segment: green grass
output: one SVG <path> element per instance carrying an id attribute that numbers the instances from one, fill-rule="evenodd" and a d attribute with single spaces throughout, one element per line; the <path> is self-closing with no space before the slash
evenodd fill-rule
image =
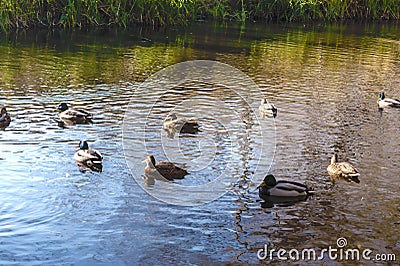
<path id="1" fill-rule="evenodd" d="M 335 21 L 344 19 L 363 20 L 400 20 L 400 0 L 106 0 L 0 0 L 0 25 L 3 30 L 8 30 L 14 28 L 25 28 L 35 26 L 68 28 L 90 26 L 106 26 L 115 25 L 123 27 L 134 24 L 159 25 L 187 24 L 194 20 L 203 19 L 222 21 L 310 21 L 314 20 L 325 21 Z"/>

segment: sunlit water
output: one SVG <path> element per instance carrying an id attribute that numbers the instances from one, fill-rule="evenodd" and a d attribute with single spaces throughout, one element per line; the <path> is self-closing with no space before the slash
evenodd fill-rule
<path id="1" fill-rule="evenodd" d="M 185 30 L 151 31 L 39 32 L 2 36 L 0 55 L 0 105 L 5 105 L 12 117 L 11 125 L 0 133 L 0 264 L 163 264 L 258 263 L 257 251 L 266 244 L 275 249 L 310 248 L 321 249 L 336 245 L 337 238 L 346 237 L 349 248 L 370 248 L 374 253 L 396 253 L 400 259 L 400 203 L 399 188 L 400 136 L 398 125 L 400 110 L 390 109 L 379 112 L 376 105 L 378 93 L 384 90 L 387 95 L 400 98 L 400 32 L 397 25 L 356 25 L 320 27 L 257 25 L 242 27 L 215 27 L 209 24 L 202 24 Z M 216 60 L 236 67 L 251 77 L 269 100 L 278 107 L 278 116 L 272 125 L 276 126 L 276 150 L 273 156 L 271 142 L 263 143 L 267 158 L 275 157 L 270 171 L 280 178 L 304 182 L 316 191 L 315 196 L 293 205 L 262 204 L 252 179 L 253 175 L 268 173 L 270 161 L 257 161 L 261 148 L 257 130 L 271 131 L 271 122 L 256 121 L 254 113 L 231 91 L 200 84 L 190 86 L 191 97 L 199 97 L 205 103 L 201 112 L 180 107 L 186 117 L 196 117 L 204 128 L 198 135 L 181 138 L 186 161 L 181 162 L 191 169 L 198 169 L 196 148 L 210 154 L 217 153 L 215 164 L 192 174 L 180 182 L 186 186 L 197 185 L 213 181 L 226 162 L 234 161 L 236 169 L 229 169 L 234 185 L 224 196 L 207 204 L 193 207 L 182 207 L 164 203 L 147 194 L 140 178 L 134 178 L 127 166 L 122 143 L 123 118 L 131 96 L 139 109 L 140 103 L 145 110 L 154 103 L 151 90 L 139 96 L 133 93 L 148 76 L 172 64 L 195 59 Z M 162 120 L 175 104 L 189 97 L 177 87 L 156 105 L 148 119 L 147 149 L 161 159 L 166 159 L 158 144 L 160 134 L 164 137 L 166 150 L 176 148 L 162 130 Z M 80 139 L 88 140 L 90 146 L 101 151 L 105 159 L 102 173 L 80 172 L 72 158 Z M 94 114 L 94 124 L 60 128 L 54 120 L 57 105 L 61 100 L 85 109 Z M 352 184 L 341 181 L 332 184 L 325 170 L 334 151 L 338 152 L 340 159 L 349 161 L 361 171 L 361 184 Z M 215 105 L 216 99 L 238 106 L 231 114 Z M 256 111 L 260 99 L 249 91 L 246 101 Z M 325 256 L 316 263 L 332 265 L 344 263 Z M 166 185 L 157 181 L 152 190 Z M 214 119 L 217 112 L 223 127 Z M 141 36 L 153 41 L 142 41 Z M 137 175 L 144 165 L 138 166 Z"/>

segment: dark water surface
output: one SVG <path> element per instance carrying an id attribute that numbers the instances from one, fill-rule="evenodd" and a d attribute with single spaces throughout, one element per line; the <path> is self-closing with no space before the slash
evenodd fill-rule
<path id="1" fill-rule="evenodd" d="M 0 106 L 5 105 L 12 117 L 11 125 L 0 133 L 0 264 L 12 265 L 65 264 L 160 264 L 265 263 L 257 259 L 257 251 L 266 244 L 275 249 L 337 248 L 337 238 L 347 238 L 347 248 L 371 249 L 373 254 L 397 254 L 397 264 L 400 258 L 400 175 L 400 109 L 378 111 L 376 101 L 380 90 L 395 98 L 400 98 L 400 26 L 393 24 L 327 26 L 279 25 L 214 26 L 210 24 L 199 24 L 186 29 L 173 28 L 155 31 L 150 29 L 73 31 L 34 31 L 0 36 Z M 215 60 L 235 67 L 251 77 L 270 101 L 279 108 L 276 120 L 260 126 L 239 97 L 221 88 L 193 85 L 189 91 L 203 100 L 202 110 L 185 110 L 186 116 L 198 116 L 204 128 L 196 137 L 183 139 L 183 152 L 188 159 L 184 163 L 192 169 L 198 167 L 195 150 L 200 146 L 204 153 L 216 154 L 216 164 L 186 178 L 182 184 L 197 185 L 212 181 L 228 161 L 236 166 L 229 171 L 233 181 L 232 189 L 220 198 L 207 204 L 193 207 L 176 206 L 164 203 L 147 194 L 132 176 L 125 159 L 122 142 L 123 118 L 131 96 L 144 80 L 154 73 L 172 64 L 197 59 Z M 261 149 L 273 163 L 270 171 L 280 178 L 303 182 L 315 189 L 317 194 L 306 201 L 287 206 L 261 203 L 252 175 L 268 173 L 270 161 L 256 161 Z M 100 150 L 104 156 L 104 171 L 100 173 L 81 173 L 72 158 L 80 139 L 87 139 L 92 147 Z M 61 128 L 55 123 L 56 107 L 61 101 L 86 109 L 94 115 L 94 124 Z M 361 184 L 352 184 L 341 181 L 332 184 L 325 170 L 334 151 L 338 151 L 340 159 L 349 161 L 361 171 Z M 156 106 L 149 123 L 155 129 L 154 138 L 159 135 L 161 124 L 157 124 L 174 105 L 188 96 L 177 89 L 170 91 L 162 105 Z M 276 151 L 272 142 L 260 144 L 258 131 L 271 130 L 271 125 L 276 128 Z M 149 90 L 133 99 L 144 108 L 150 108 L 153 90 Z M 323 265 L 350 264 L 344 260 L 332 259 L 326 255 L 312 263 Z M 158 158 L 164 157 L 150 133 L 147 149 Z M 232 113 L 222 112 L 215 103 L 215 98 L 237 107 Z M 236 130 L 231 132 L 211 119 L 214 114 L 221 114 L 221 120 Z M 246 102 L 256 109 L 260 99 L 249 92 Z M 161 183 L 156 183 L 151 189 L 156 192 Z M 311 262 L 295 261 L 305 265 Z"/>

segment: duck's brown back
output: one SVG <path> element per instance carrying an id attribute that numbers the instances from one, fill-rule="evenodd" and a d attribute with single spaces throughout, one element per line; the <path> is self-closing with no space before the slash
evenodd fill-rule
<path id="1" fill-rule="evenodd" d="M 170 162 L 160 161 L 162 162 L 157 162 L 155 167 L 159 174 L 160 174 L 164 177 L 169 180 L 178 179 L 183 179 L 186 174 L 187 176 L 188 172 L 186 170 L 179 167 Z"/>

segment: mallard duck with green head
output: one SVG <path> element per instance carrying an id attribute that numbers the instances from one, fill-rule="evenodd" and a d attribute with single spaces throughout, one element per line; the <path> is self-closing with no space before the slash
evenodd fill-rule
<path id="1" fill-rule="evenodd" d="M 198 122 L 191 120 L 186 120 L 182 118 L 178 118 L 176 114 L 174 113 L 169 113 L 164 120 L 164 124 L 163 125 L 164 129 L 168 131 L 169 132 L 192 133 L 196 133 L 200 131 Z"/>
<path id="2" fill-rule="evenodd" d="M 400 108 L 400 100 L 396 99 L 388 98 L 386 98 L 384 92 L 380 92 L 379 96 L 379 100 L 378 98 L 377 103 L 379 108 L 391 107 L 395 107 Z"/>
<path id="3" fill-rule="evenodd" d="M 262 116 L 267 117 L 271 117 L 275 118 L 277 115 L 277 111 L 278 111 L 274 104 L 270 103 L 268 103 L 267 99 L 262 99 L 259 107 L 259 111 Z"/>
<path id="4" fill-rule="evenodd" d="M 183 179 L 185 175 L 189 174 L 188 173 L 185 169 L 181 168 L 170 162 L 166 161 L 164 161 L 156 162 L 154 156 L 152 155 L 148 155 L 145 160 L 146 164 L 147 164 L 144 170 L 145 175 L 147 178 L 151 178 L 161 180 L 166 180 L 164 179 L 171 181 L 175 179 Z"/>
<path id="5" fill-rule="evenodd" d="M 303 198 L 313 194 L 314 192 L 305 185 L 298 182 L 281 180 L 278 182 L 272 174 L 268 174 L 263 181 L 259 186 L 259 195 L 261 198 L 268 197 L 277 197 L 294 198 L 298 197 Z"/>
<path id="6" fill-rule="evenodd" d="M 327 167 L 327 171 L 331 178 L 341 178 L 347 181 L 352 182 L 360 183 L 360 180 L 357 178 L 361 175 L 360 174 L 357 169 L 347 162 L 338 162 L 338 157 L 336 153 L 332 156 L 331 160 L 331 164 Z"/>
<path id="7" fill-rule="evenodd" d="M 0 113 L 0 128 L 4 128 L 8 127 L 11 121 L 11 118 L 7 111 L 5 107 L 2 107 Z"/>
<path id="8" fill-rule="evenodd" d="M 61 120 L 66 122 L 68 124 L 84 124 L 91 123 L 92 121 L 92 114 L 84 110 L 80 109 L 71 109 L 65 102 L 59 104 L 58 109 L 59 111 L 58 116 Z"/>
<path id="9" fill-rule="evenodd" d="M 80 168 L 88 168 L 95 171 L 101 172 L 102 170 L 102 162 L 103 158 L 102 154 L 98 151 L 97 150 L 89 149 L 89 147 L 87 141 L 80 141 L 79 146 L 79 150 L 75 152 L 74 158 L 76 162 Z"/>

